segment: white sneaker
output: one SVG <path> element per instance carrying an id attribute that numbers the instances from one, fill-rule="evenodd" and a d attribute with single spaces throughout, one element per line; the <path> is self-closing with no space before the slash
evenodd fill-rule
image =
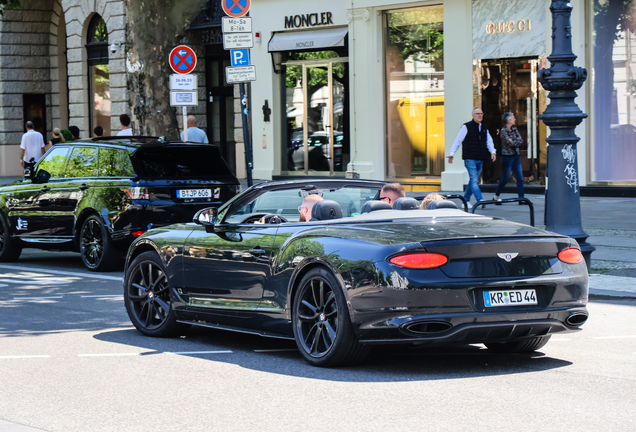
<path id="1" fill-rule="evenodd" d="M 472 204 L 469 202 L 467 202 L 467 207 L 468 209 L 472 209 Z"/>

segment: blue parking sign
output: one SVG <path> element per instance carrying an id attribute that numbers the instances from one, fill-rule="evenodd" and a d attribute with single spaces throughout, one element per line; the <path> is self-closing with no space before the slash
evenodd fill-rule
<path id="1" fill-rule="evenodd" d="M 230 50 L 231 66 L 234 67 L 246 66 L 250 64 L 249 53 L 249 49 L 245 48 L 243 49 L 234 49 Z"/>

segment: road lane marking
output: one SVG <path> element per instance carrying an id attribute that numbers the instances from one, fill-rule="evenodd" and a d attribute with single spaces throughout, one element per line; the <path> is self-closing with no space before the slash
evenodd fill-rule
<path id="1" fill-rule="evenodd" d="M 175 355 L 183 355 L 204 354 L 228 354 L 233 352 L 229 350 L 219 350 L 217 351 L 196 351 L 174 352 L 164 352 L 164 354 Z"/>
<path id="2" fill-rule="evenodd" d="M 16 355 L 12 356 L 0 356 L 0 359 L 20 359 L 39 358 L 50 358 L 50 356 L 48 355 Z"/>
<path id="3" fill-rule="evenodd" d="M 632 338 L 636 338 L 636 335 L 630 335 L 628 336 L 613 336 L 595 337 L 591 337 L 594 339 L 623 339 Z"/>
<path id="4" fill-rule="evenodd" d="M 23 267 L 16 266 L 10 265 L 0 264 L 0 268 L 3 268 L 25 272 L 33 271 L 38 272 L 57 274 L 69 276 L 78 276 L 87 278 L 119 281 L 123 281 L 123 276 L 110 276 L 91 273 L 77 272 L 70 272 L 54 270 L 45 269 L 41 268 Z"/>
<path id="5" fill-rule="evenodd" d="M 145 353 L 100 353 L 98 354 L 78 354 L 78 357 L 109 357 L 128 356 L 140 356 Z"/>
<path id="6" fill-rule="evenodd" d="M 296 349 L 268 349 L 258 350 L 254 350 L 254 352 L 259 353 L 279 352 L 298 352 L 298 351 L 297 347 Z"/>
<path id="7" fill-rule="evenodd" d="M 52 299 L 61 299 L 64 297 L 62 296 L 52 296 L 48 297 L 14 297 L 14 300 L 33 300 Z"/>
<path id="8" fill-rule="evenodd" d="M 123 297 L 122 293 L 118 295 L 82 295 L 81 298 L 108 298 L 119 297 Z"/>

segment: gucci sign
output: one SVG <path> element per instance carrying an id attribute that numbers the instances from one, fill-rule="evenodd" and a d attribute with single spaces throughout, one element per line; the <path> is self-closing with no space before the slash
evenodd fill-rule
<path id="1" fill-rule="evenodd" d="M 523 32 L 527 31 L 531 31 L 531 20 L 530 19 L 526 20 L 520 20 L 516 22 L 515 21 L 503 22 L 494 23 L 494 22 L 489 23 L 486 27 L 486 32 L 491 35 L 493 35 L 496 33 L 502 34 L 506 32 L 509 33 L 513 33 L 516 31 Z"/>

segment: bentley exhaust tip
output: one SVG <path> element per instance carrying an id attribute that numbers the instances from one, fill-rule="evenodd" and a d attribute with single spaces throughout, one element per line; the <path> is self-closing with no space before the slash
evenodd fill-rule
<path id="1" fill-rule="evenodd" d="M 566 318 L 565 323 L 570 326 L 579 326 L 583 324 L 587 321 L 588 317 L 588 315 L 583 313 L 575 313 Z"/>
<path id="2" fill-rule="evenodd" d="M 444 332 L 451 329 L 453 327 L 450 323 L 438 321 L 431 322 L 430 320 L 426 322 L 416 322 L 410 323 L 404 326 L 404 330 L 409 333 L 413 334 L 422 335 L 430 335 Z"/>

